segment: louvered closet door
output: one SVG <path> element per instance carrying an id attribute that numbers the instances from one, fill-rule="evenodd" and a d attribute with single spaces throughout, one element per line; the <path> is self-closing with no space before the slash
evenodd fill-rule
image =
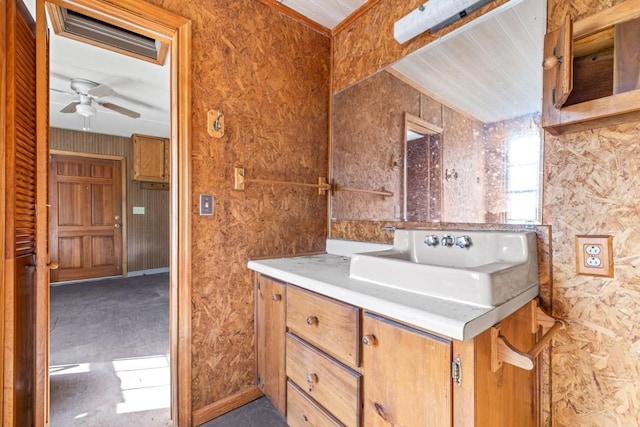
<path id="1" fill-rule="evenodd" d="M 4 338 L 4 374 L 3 419 L 4 425 L 29 426 L 34 425 L 35 349 L 35 224 L 36 156 L 35 23 L 20 0 L 11 0 L 1 4 L 6 10 L 6 40 L 6 78 L 3 89 L 7 90 L 3 97 L 5 136 L 5 192 L 4 196 L 5 217 L 4 312 L 5 333 Z"/>

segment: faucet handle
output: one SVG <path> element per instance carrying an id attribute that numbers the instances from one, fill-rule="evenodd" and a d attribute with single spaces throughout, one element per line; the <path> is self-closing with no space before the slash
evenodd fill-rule
<path id="1" fill-rule="evenodd" d="M 462 235 L 464 236 L 458 236 L 455 243 L 457 247 L 463 248 L 467 248 L 472 245 L 472 242 L 470 237 L 466 235 Z"/>
<path id="2" fill-rule="evenodd" d="M 455 237 L 454 236 L 450 234 L 445 234 L 441 239 L 441 245 L 444 246 L 450 247 L 454 245 L 455 241 Z"/>
<path id="3" fill-rule="evenodd" d="M 428 246 L 433 247 L 433 246 L 437 246 L 439 241 L 438 237 L 435 235 L 426 235 L 424 239 L 424 243 Z"/>

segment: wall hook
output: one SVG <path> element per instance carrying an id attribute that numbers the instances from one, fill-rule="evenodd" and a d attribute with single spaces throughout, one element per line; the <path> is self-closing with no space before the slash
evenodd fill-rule
<path id="1" fill-rule="evenodd" d="M 453 169 L 446 169 L 445 172 L 445 180 L 447 181 L 454 180 L 458 179 L 458 174 L 456 170 L 452 168 Z"/>
<path id="2" fill-rule="evenodd" d="M 216 110 L 209 110 L 207 118 L 207 129 L 210 136 L 217 138 L 221 138 L 224 134 L 224 115 L 220 109 Z"/>

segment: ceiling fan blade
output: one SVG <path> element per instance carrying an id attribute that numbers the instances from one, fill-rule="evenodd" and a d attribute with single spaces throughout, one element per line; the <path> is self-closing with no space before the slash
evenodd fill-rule
<path id="1" fill-rule="evenodd" d="M 116 93 L 114 90 L 109 87 L 101 84 L 89 90 L 88 93 L 90 95 L 98 98 L 115 95 Z"/>
<path id="2" fill-rule="evenodd" d="M 60 90 L 54 88 L 50 88 L 51 91 L 60 93 L 73 96 L 77 96 L 77 94 L 68 91 Z"/>
<path id="3" fill-rule="evenodd" d="M 65 113 L 75 113 L 76 111 L 76 106 L 80 104 L 80 102 L 78 101 L 76 101 L 69 104 L 62 109 L 61 108 L 60 112 Z"/>
<path id="4" fill-rule="evenodd" d="M 105 108 L 109 109 L 132 118 L 138 118 L 140 117 L 140 113 L 133 111 L 119 105 L 107 102 L 98 102 L 98 104 Z"/>

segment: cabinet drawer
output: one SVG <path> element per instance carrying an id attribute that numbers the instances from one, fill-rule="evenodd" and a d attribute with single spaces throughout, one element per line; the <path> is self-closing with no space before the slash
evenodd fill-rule
<path id="1" fill-rule="evenodd" d="M 312 344 L 345 363 L 357 367 L 360 363 L 359 345 L 360 325 L 358 308 L 342 303 L 333 300 L 293 286 L 287 286 L 287 325 L 288 329 Z"/>
<path id="2" fill-rule="evenodd" d="M 287 407 L 288 411 L 287 418 L 287 422 L 290 427 L 339 427 L 344 426 L 334 418 L 316 403 L 302 392 L 296 385 L 289 381 L 287 384 Z"/>
<path id="3" fill-rule="evenodd" d="M 287 333 L 286 350 L 286 371 L 288 378 L 327 410 L 341 422 L 347 426 L 359 427 L 360 411 L 360 393 L 361 375 L 327 356 L 291 333 Z"/>

